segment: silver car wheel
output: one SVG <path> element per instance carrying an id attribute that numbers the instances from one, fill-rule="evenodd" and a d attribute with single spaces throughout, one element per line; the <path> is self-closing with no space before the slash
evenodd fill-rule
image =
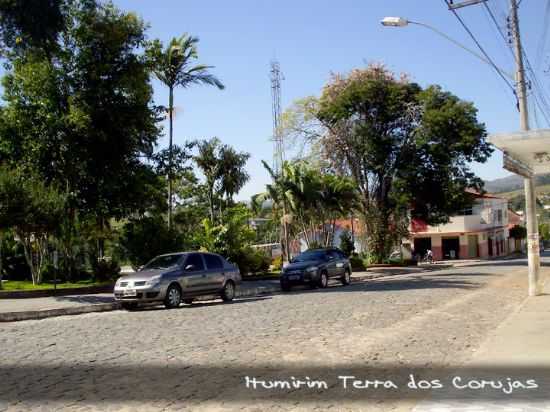
<path id="1" fill-rule="evenodd" d="M 324 273 L 322 273 L 321 276 L 321 286 L 322 288 L 326 288 L 328 284 L 328 278 L 326 274 Z"/>
<path id="2" fill-rule="evenodd" d="M 234 298 L 235 290 L 232 282 L 228 282 L 226 285 L 226 289 L 225 293 L 227 297 L 227 298 L 232 299 Z"/>
<path id="3" fill-rule="evenodd" d="M 235 286 L 233 282 L 231 281 L 227 281 L 225 285 L 221 294 L 221 297 L 223 301 L 228 302 L 232 301 L 234 299 L 235 293 Z"/>
<path id="4" fill-rule="evenodd" d="M 181 300 L 181 296 L 179 290 L 176 288 L 174 287 L 170 289 L 168 299 L 171 306 L 174 307 L 179 305 Z"/>
<path id="5" fill-rule="evenodd" d="M 345 273 L 346 283 L 348 283 L 348 285 L 351 281 L 351 275 L 349 271 L 346 271 Z"/>

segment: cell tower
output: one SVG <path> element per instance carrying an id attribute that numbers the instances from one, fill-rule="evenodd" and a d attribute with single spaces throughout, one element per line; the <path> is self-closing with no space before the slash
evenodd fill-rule
<path id="1" fill-rule="evenodd" d="M 284 137 L 281 128 L 281 81 L 284 79 L 281 73 L 279 61 L 272 60 L 270 73 L 271 81 L 272 103 L 273 127 L 273 141 L 274 145 L 273 158 L 273 170 L 277 177 L 284 174 L 283 166 L 284 160 Z M 288 219 L 286 202 L 283 198 L 283 209 L 282 224 L 281 243 L 283 246 L 283 256 L 287 262 L 290 261 L 291 255 L 289 246 Z"/>
<path id="2" fill-rule="evenodd" d="M 277 175 L 281 173 L 284 160 L 284 138 L 281 131 L 281 127 L 280 123 L 281 119 L 281 82 L 283 79 L 280 68 L 280 64 L 276 59 L 271 62 L 270 78 L 271 77 L 272 108 L 273 124 L 273 141 L 274 145 L 273 156 L 273 170 Z"/>

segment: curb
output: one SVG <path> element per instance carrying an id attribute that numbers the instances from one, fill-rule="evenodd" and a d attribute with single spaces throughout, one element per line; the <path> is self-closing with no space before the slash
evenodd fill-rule
<path id="1" fill-rule="evenodd" d="M 103 284 L 105 285 L 88 286 L 69 288 L 52 289 L 32 290 L 6 291 L 0 291 L 0 299 L 23 299 L 32 298 L 49 297 L 90 294 L 107 293 L 112 293 L 114 288 L 114 283 Z"/>
<path id="2" fill-rule="evenodd" d="M 117 302 L 112 302 L 114 303 L 99 304 L 56 309 L 40 310 L 32 311 L 12 312 L 0 313 L 0 322 L 11 322 L 27 320 L 34 320 L 60 316 L 83 314 L 88 313 L 110 311 L 120 309 L 121 305 Z"/>

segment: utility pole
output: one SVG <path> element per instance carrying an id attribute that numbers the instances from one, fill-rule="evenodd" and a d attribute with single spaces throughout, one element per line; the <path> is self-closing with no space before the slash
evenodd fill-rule
<path id="1" fill-rule="evenodd" d="M 534 180 L 534 176 L 524 177 L 524 189 L 526 205 L 527 244 L 528 256 L 528 290 L 529 296 L 535 296 L 541 293 L 539 281 L 540 262 L 539 239 L 536 211 L 536 196 Z M 519 28 L 518 7 L 516 0 L 510 0 L 510 19 L 514 50 L 516 61 L 516 90 L 520 115 L 520 128 L 523 132 L 529 130 L 528 108 L 527 104 L 526 87 L 523 59 L 523 55 Z"/>

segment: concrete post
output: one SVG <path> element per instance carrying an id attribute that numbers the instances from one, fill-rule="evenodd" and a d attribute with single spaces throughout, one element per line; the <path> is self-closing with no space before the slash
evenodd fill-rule
<path id="1" fill-rule="evenodd" d="M 528 265 L 529 296 L 535 296 L 541 293 L 541 289 L 539 283 L 540 259 L 539 250 L 539 240 L 536 210 L 536 198 L 534 177 L 524 178 L 524 188 L 526 205 L 527 235 Z M 510 0 L 512 30 L 516 60 L 516 89 L 520 114 L 520 125 L 522 131 L 529 131 L 529 126 L 525 78 L 524 75 L 523 56 L 519 28 L 519 20 L 517 10 L 517 0 Z"/>

